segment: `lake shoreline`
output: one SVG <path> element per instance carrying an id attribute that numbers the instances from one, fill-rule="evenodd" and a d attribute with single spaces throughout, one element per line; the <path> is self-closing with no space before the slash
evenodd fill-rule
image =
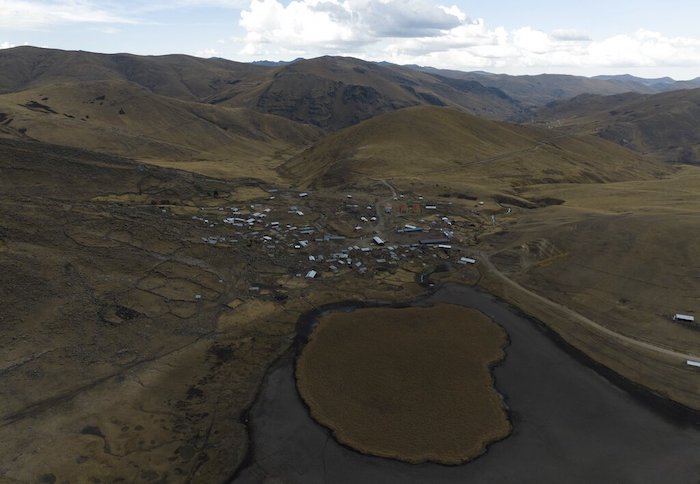
<path id="1" fill-rule="evenodd" d="M 271 374 L 280 368 L 290 364 L 296 372 L 296 359 L 322 314 L 331 311 L 349 311 L 357 309 L 378 307 L 387 308 L 423 307 L 434 304 L 441 293 L 449 299 L 452 288 L 463 288 L 485 298 L 493 300 L 496 305 L 520 318 L 525 320 L 549 341 L 572 358 L 579 364 L 594 371 L 598 375 L 617 388 L 622 390 L 635 401 L 672 424 L 700 430 L 700 413 L 655 393 L 619 375 L 591 358 L 565 341 L 557 333 L 550 329 L 542 322 L 524 313 L 517 308 L 478 287 L 466 286 L 454 283 L 436 284 L 431 286 L 428 279 L 424 277 L 422 282 L 431 289 L 427 294 L 410 301 L 393 302 L 375 301 L 342 301 L 321 306 L 302 315 L 297 322 L 295 338 L 289 349 L 269 366 L 256 398 L 242 419 L 249 431 L 249 447 L 246 457 L 236 471 L 232 481 L 243 474 L 245 470 L 255 464 L 255 431 L 250 418 L 252 410 L 258 402 L 261 393 Z M 478 310 L 490 317 L 506 331 L 507 341 L 504 347 L 505 357 L 490 368 L 494 387 L 503 401 L 508 420 L 512 427 L 511 434 L 504 439 L 489 444 L 482 454 L 464 464 L 449 465 L 441 464 L 427 464 L 447 468 L 464 466 L 481 459 L 488 454 L 492 446 L 509 439 L 523 418 L 519 413 L 511 410 L 511 399 L 506 389 L 500 388 L 498 377 L 495 371 L 507 363 L 511 344 L 511 333 L 498 319 L 493 317 L 476 305 L 465 303 L 458 303 Z M 310 410 L 297 391 L 297 398 L 310 416 Z M 337 444 L 351 452 L 357 451 L 336 441 Z M 324 427 L 313 421 L 329 433 L 328 428 Z M 378 458 L 390 461 L 394 459 Z M 423 464 L 407 464 L 417 466 Z"/>

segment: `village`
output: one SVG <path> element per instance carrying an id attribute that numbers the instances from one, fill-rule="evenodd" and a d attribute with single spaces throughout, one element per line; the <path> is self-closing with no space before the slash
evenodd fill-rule
<path id="1" fill-rule="evenodd" d="M 217 251 L 230 251 L 231 264 L 238 267 L 236 286 L 240 293 L 239 300 L 269 296 L 281 302 L 304 287 L 312 291 L 317 283 L 345 280 L 349 277 L 369 280 L 402 270 L 414 273 L 416 282 L 432 287 L 429 275 L 434 272 L 463 273 L 469 269 L 477 275 L 479 236 L 504 229 L 498 226 L 497 217 L 515 217 L 513 207 L 507 207 L 489 200 L 481 201 L 473 197 L 453 202 L 439 196 L 436 200 L 425 200 L 423 196 L 414 193 L 398 194 L 392 186 L 392 197 L 382 199 L 364 191 L 353 193 L 295 191 L 271 187 L 258 187 L 257 195 L 230 205 L 231 197 L 222 198 L 212 205 L 211 201 L 196 208 L 198 214 L 191 216 L 197 243 Z M 668 316 L 674 323 L 697 328 L 694 315 L 675 313 Z M 700 361 L 686 360 L 687 366 L 700 367 Z M 203 295 L 193 294 L 193 300 L 201 300 Z"/>
<path id="2" fill-rule="evenodd" d="M 253 199 L 235 206 L 201 207 L 192 220 L 200 233 L 199 242 L 221 250 L 243 249 L 250 261 L 263 256 L 266 262 L 284 266 L 293 277 L 309 280 L 342 276 L 351 273 L 355 276 L 371 277 L 379 272 L 394 271 L 404 262 L 417 263 L 428 268 L 446 264 L 456 267 L 476 265 L 477 259 L 468 247 L 475 244 L 479 233 L 487 223 L 491 226 L 491 217 L 480 213 L 485 202 L 474 202 L 473 209 L 465 211 L 462 204 L 427 202 L 419 195 L 397 195 L 385 201 L 373 200 L 366 194 L 319 194 L 266 188 L 267 197 Z M 255 293 L 265 289 L 265 276 L 259 273 L 248 285 L 248 292 Z"/>

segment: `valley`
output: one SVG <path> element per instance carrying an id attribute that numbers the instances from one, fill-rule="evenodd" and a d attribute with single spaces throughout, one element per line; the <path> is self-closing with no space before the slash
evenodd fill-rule
<path id="1" fill-rule="evenodd" d="M 657 412 L 683 415 L 689 449 L 699 445 L 700 377 L 687 360 L 700 361 L 700 328 L 672 320 L 676 313 L 698 316 L 700 277 L 698 234 L 700 205 L 693 89 L 619 94 L 610 79 L 559 79 L 574 97 L 584 85 L 591 93 L 547 105 L 523 102 L 513 84 L 482 85 L 477 77 L 457 81 L 440 73 L 337 57 L 323 57 L 276 67 L 174 56 L 150 57 L 94 54 L 22 47 L 0 51 L 0 294 L 4 303 L 1 335 L 0 475 L 12 482 L 225 482 L 248 474 L 256 445 L 249 419 L 270 387 L 263 383 L 295 354 L 302 321 L 337 304 L 409 305 L 428 300 L 432 306 L 457 286 L 488 294 L 546 328 L 549 336 L 587 359 L 570 367 L 577 376 L 589 365 L 612 382 L 623 381 L 625 390 L 657 403 Z M 448 444 L 447 459 L 372 441 L 372 425 L 359 437 L 341 438 L 372 455 L 411 454 L 405 461 L 462 463 L 479 455 L 486 446 L 480 444 L 465 453 Z M 334 360 L 333 345 L 354 341 L 355 349 L 344 356 L 349 366 L 372 333 L 341 314 L 327 318 L 348 321 L 318 357 Z M 400 317 L 375 347 L 399 340 L 409 349 L 431 332 L 410 337 Z M 493 401 L 510 395 L 485 373 L 478 380 Z M 472 330 L 447 325 L 439 333 L 461 335 L 434 344 L 460 355 L 448 342 Z M 624 410 L 613 389 L 588 382 L 599 374 L 580 378 Z M 405 380 L 410 392 L 431 378 L 400 366 L 417 380 Z M 517 420 L 500 424 L 487 441 L 503 439 Z M 444 364 L 427 345 L 417 361 Z M 504 351 L 503 365 L 508 365 L 509 349 L 502 334 L 492 350 Z M 313 382 L 323 382 L 325 364 L 308 369 Z M 316 419 L 333 429 L 336 416 Z M 485 353 L 483 368 L 501 357 Z"/>

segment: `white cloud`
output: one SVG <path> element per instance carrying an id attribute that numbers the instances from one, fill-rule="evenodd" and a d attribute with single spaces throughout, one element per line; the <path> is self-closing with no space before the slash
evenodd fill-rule
<path id="1" fill-rule="evenodd" d="M 591 59 L 602 65 L 615 66 L 658 66 L 689 65 L 700 66 L 700 38 L 666 37 L 659 33 L 646 30 L 639 30 L 631 35 L 618 35 L 599 42 L 592 43 L 588 50 L 588 54 Z"/>
<path id="2" fill-rule="evenodd" d="M 606 68 L 624 70 L 654 66 L 675 66 L 700 69 L 700 38 L 671 37 L 645 29 L 604 39 L 593 39 L 585 32 L 561 29 L 547 32 L 526 26 L 508 31 L 501 27 L 489 27 L 483 19 L 473 19 L 457 6 L 439 6 L 427 0 L 294 0 L 285 6 L 278 0 L 252 0 L 247 8 L 241 12 L 240 26 L 245 30 L 244 46 L 240 54 L 248 59 L 291 59 L 298 56 L 310 57 L 325 54 L 352 55 L 370 60 L 385 60 L 405 64 L 419 64 L 461 69 L 565 71 L 600 71 Z"/>
<path id="3" fill-rule="evenodd" d="M 155 1 L 145 3 L 141 5 L 137 5 L 133 10 L 140 14 L 145 13 L 174 10 L 191 7 L 210 7 L 239 10 L 246 7 L 250 2 L 250 0 L 172 0 L 167 2 L 159 1 Z"/>
<path id="4" fill-rule="evenodd" d="M 218 57 L 220 56 L 219 52 L 215 49 L 211 48 L 207 48 L 207 49 L 200 50 L 194 53 L 194 56 L 203 58 L 207 58 Z"/>
<path id="5" fill-rule="evenodd" d="M 285 6 L 279 0 L 252 0 L 248 8 L 241 13 L 240 25 L 246 30 L 244 53 L 248 55 L 263 54 L 275 54 L 279 51 L 294 52 L 304 51 L 308 47 L 341 50 L 372 43 L 382 38 L 428 38 L 440 35 L 445 31 L 459 26 L 463 21 L 456 12 L 456 7 L 446 8 L 439 7 L 425 0 L 294 0 Z"/>
<path id="6" fill-rule="evenodd" d="M 33 29 L 63 23 L 134 23 L 134 20 L 99 7 L 93 2 L 82 0 L 54 0 L 50 1 L 42 0 L 0 0 L 0 28 L 15 29 Z"/>
<path id="7" fill-rule="evenodd" d="M 0 44 L 0 49 L 6 49 L 16 47 L 16 45 L 6 41 L 5 41 L 1 43 Z"/>
<path id="8" fill-rule="evenodd" d="M 589 35 L 583 32 L 577 30 L 565 29 L 558 29 L 553 31 L 551 35 L 555 40 L 564 41 L 576 42 L 591 41 L 592 39 Z"/>

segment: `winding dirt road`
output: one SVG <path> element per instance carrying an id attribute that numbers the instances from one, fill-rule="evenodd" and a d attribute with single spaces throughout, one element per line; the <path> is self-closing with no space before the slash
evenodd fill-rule
<path id="1" fill-rule="evenodd" d="M 614 331 L 594 321 L 563 305 L 553 301 L 530 290 L 522 286 L 508 277 L 498 270 L 485 253 L 479 253 L 479 257 L 482 270 L 492 275 L 511 288 L 527 295 L 537 301 L 559 311 L 577 322 L 606 336 L 608 336 L 628 345 L 644 350 L 654 352 L 664 356 L 682 360 L 684 364 L 688 360 L 700 361 L 700 355 L 695 355 L 676 351 L 672 349 L 634 338 Z"/>

